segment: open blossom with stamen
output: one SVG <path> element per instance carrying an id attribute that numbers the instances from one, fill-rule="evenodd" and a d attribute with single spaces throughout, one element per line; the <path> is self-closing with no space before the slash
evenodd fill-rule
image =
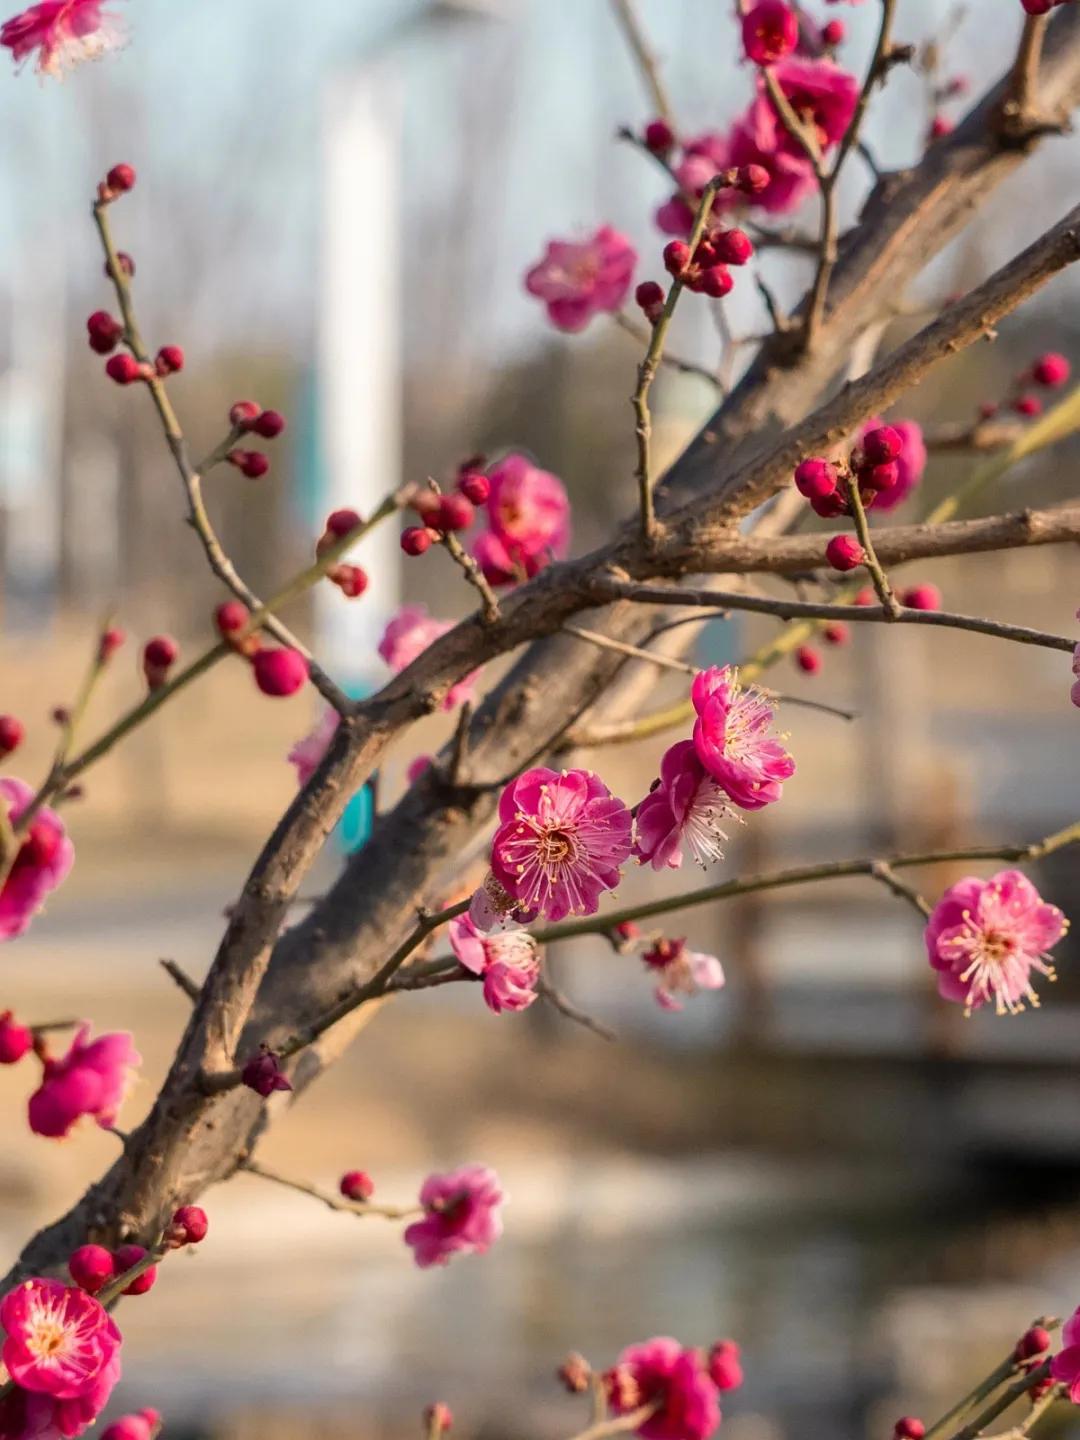
<path id="1" fill-rule="evenodd" d="M 121 1342 L 120 1331 L 99 1302 L 80 1288 L 55 1280 L 34 1278 L 23 1282 L 7 1293 L 0 1304 L 0 1326 L 6 1335 L 1 1357 L 11 1379 L 25 1390 L 64 1400 L 74 1400 L 88 1393 L 109 1364 L 116 1358 Z"/>
<path id="2" fill-rule="evenodd" d="M 336 711 L 328 706 L 310 732 L 292 746 L 287 756 L 288 762 L 295 767 L 298 785 L 302 787 L 307 784 L 324 757 L 336 732 L 340 717 Z"/>
<path id="3" fill-rule="evenodd" d="M 408 667 L 436 640 L 454 628 L 454 622 L 437 620 L 430 616 L 424 604 L 407 604 L 402 606 L 387 625 L 378 647 L 379 654 L 396 673 Z M 475 670 L 449 689 L 443 701 L 442 709 L 449 710 L 472 698 L 477 673 Z"/>
<path id="4" fill-rule="evenodd" d="M 665 1010 L 678 1011 L 683 1008 L 678 996 L 692 996 L 702 991 L 722 989 L 726 982 L 721 963 L 716 957 L 688 950 L 684 938 L 660 940 L 642 955 L 642 960 L 649 969 L 658 974 L 658 981 L 655 993 L 656 1002 Z"/>
<path id="5" fill-rule="evenodd" d="M 490 583 L 498 585 L 511 583 L 522 575 L 531 576 L 543 569 L 552 555 L 559 559 L 567 553 L 570 536 L 570 505 L 565 488 L 557 476 L 538 467 L 520 453 L 509 453 L 487 471 L 490 488 L 487 503 L 489 529 L 479 535 L 474 545 L 474 555 Z"/>
<path id="6" fill-rule="evenodd" d="M 413 1248 L 415 1262 L 421 1268 L 446 1264 L 454 1255 L 471 1253 L 482 1254 L 502 1235 L 502 1224 L 500 1210 L 504 1197 L 497 1175 L 489 1167 L 470 1165 L 446 1174 L 433 1174 L 426 1179 L 421 1189 L 419 1199 L 425 1213 L 424 1218 L 409 1225 L 404 1232 L 404 1241 Z"/>
<path id="7" fill-rule="evenodd" d="M 42 75 L 60 76 L 64 69 L 74 67 L 84 61 L 98 58 L 124 41 L 124 29 L 118 17 L 102 9 L 106 0 L 42 0 L 4 23 L 0 30 L 0 45 L 10 49 L 17 65 L 37 52 L 36 70 Z"/>
<path id="8" fill-rule="evenodd" d="M 740 686 L 737 669 L 712 667 L 697 674 L 690 693 L 697 715 L 693 742 L 700 761 L 738 807 L 755 811 L 782 798 L 782 783 L 794 773 L 796 763 L 778 739 L 769 734 L 775 714 L 771 701 L 759 690 Z"/>
<path id="9" fill-rule="evenodd" d="M 678 742 L 667 750 L 661 762 L 659 782 L 637 807 L 634 854 L 643 863 L 650 863 L 654 870 L 682 867 L 684 844 L 702 868 L 723 856 L 723 843 L 727 838 L 723 825 L 733 814 L 727 795 L 701 763 L 692 740 Z"/>
<path id="10" fill-rule="evenodd" d="M 529 921 L 539 915 L 556 922 L 571 914 L 595 914 L 602 891 L 616 889 L 622 877 L 620 868 L 630 855 L 632 843 L 632 819 L 628 808 L 590 771 L 576 770 L 557 772 L 540 766 L 525 773 L 505 788 L 499 803 L 500 825 L 493 840 L 491 866 L 496 881 L 515 903 L 517 917 Z"/>
<path id="11" fill-rule="evenodd" d="M 963 1003 L 967 1013 L 992 1000 L 997 1014 L 1014 1013 L 1039 1002 L 1031 983 L 1032 971 L 1054 979 L 1054 972 L 1047 953 L 1065 933 L 1068 923 L 1060 909 L 1044 901 L 1029 880 L 1017 870 L 1005 870 L 987 880 L 967 876 L 947 890 L 933 910 L 924 932 L 931 967 L 939 973 L 938 986 L 942 998 Z"/>
<path id="12" fill-rule="evenodd" d="M 91 1042 L 89 1024 L 83 1023 L 79 1028 L 68 1052 L 59 1059 L 46 1058 L 41 1086 L 30 1098 L 28 1109 L 30 1127 L 33 1132 L 51 1138 L 65 1138 L 81 1116 L 92 1116 L 103 1129 L 112 1126 L 129 1087 L 133 1068 L 141 1064 L 141 1057 L 133 1047 L 131 1034 L 124 1032 L 106 1034 Z"/>
<path id="13" fill-rule="evenodd" d="M 573 333 L 584 328 L 595 313 L 618 311 L 630 290 L 638 254 L 629 241 L 610 226 L 604 225 L 585 242 L 551 241 L 542 259 L 527 272 L 525 283 L 528 292 L 546 303 L 549 320 L 559 329 Z"/>
<path id="14" fill-rule="evenodd" d="M 49 893 L 64 881 L 74 861 L 74 849 L 60 816 L 48 807 L 42 807 L 21 839 L 21 845 L 0 892 L 0 941 L 11 939 L 25 932 Z M 6 809 L 9 821 L 16 825 L 32 800 L 34 792 L 29 785 L 16 777 L 0 778 L 0 805 Z"/>
<path id="15" fill-rule="evenodd" d="M 448 927 L 451 948 L 462 966 L 482 978 L 484 1001 L 496 1015 L 505 1011 L 519 1012 L 527 1008 L 537 999 L 535 987 L 540 971 L 536 942 L 523 929 L 490 934 L 482 933 L 467 914 L 454 919 Z"/>
<path id="16" fill-rule="evenodd" d="M 645 1440 L 707 1440 L 719 1426 L 721 1418 L 718 1389 L 708 1374 L 701 1350 L 683 1348 L 676 1339 L 658 1337 L 624 1349 L 614 1370 L 623 1383 L 608 1386 L 611 1408 L 618 1414 L 629 1413 L 644 1406 L 656 1405 L 655 1411 L 636 1428 L 635 1433 Z"/>

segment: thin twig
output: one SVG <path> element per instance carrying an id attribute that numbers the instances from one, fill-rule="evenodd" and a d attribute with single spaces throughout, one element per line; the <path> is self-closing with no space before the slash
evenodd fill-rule
<path id="1" fill-rule="evenodd" d="M 647 41 L 644 29 L 636 12 L 634 0 L 613 0 L 614 10 L 639 69 L 658 117 L 664 119 L 674 131 L 676 127 L 674 111 L 660 75 L 658 63 Z"/>
<path id="2" fill-rule="evenodd" d="M 859 487 L 857 477 L 849 477 L 845 482 L 856 532 L 864 554 L 863 562 L 870 576 L 875 591 L 888 619 L 894 621 L 900 618 L 900 606 L 892 590 L 885 572 L 877 557 Z"/>
<path id="3" fill-rule="evenodd" d="M 1017 1374 L 1019 1367 L 1015 1349 L 988 1375 L 980 1380 L 974 1388 L 926 1430 L 924 1440 L 938 1440 L 951 1426 L 984 1401 L 1009 1379 Z M 1061 1322 L 1053 1317 L 1042 1316 L 1033 1321 L 1031 1328 L 1039 1327 L 1054 1331 Z"/>
<path id="4" fill-rule="evenodd" d="M 328 1194 L 314 1185 L 285 1176 L 250 1159 L 240 1161 L 239 1168 L 244 1172 L 317 1200 L 332 1210 L 350 1214 L 360 1218 L 374 1215 L 393 1220 L 410 1219 L 423 1212 L 422 1206 L 404 1207 L 391 1207 L 364 1201 L 353 1202 L 341 1197 Z"/>
<path id="5" fill-rule="evenodd" d="M 540 980 L 536 987 L 537 993 L 562 1015 L 605 1040 L 612 1041 L 617 1039 L 616 1032 L 573 1004 L 555 987 L 545 980 Z"/>
<path id="6" fill-rule="evenodd" d="M 136 360 L 150 371 L 146 383 L 187 496 L 189 521 L 199 538 L 211 569 L 226 586 L 252 610 L 263 610 L 263 604 L 238 573 L 221 544 L 207 512 L 201 490 L 201 475 L 190 461 L 184 436 L 164 383 L 153 373 L 153 363 L 140 333 L 134 309 L 129 279 L 119 262 L 111 234 L 107 202 L 97 201 L 93 208 L 93 214 L 125 326 L 124 340 Z M 309 651 L 291 631 L 272 615 L 267 615 L 262 626 L 284 646 L 299 652 L 308 660 L 311 680 L 327 701 L 341 714 L 348 713 L 350 700 L 312 658 Z"/>
<path id="7" fill-rule="evenodd" d="M 693 375 L 708 381 L 716 390 L 723 388 L 719 379 L 707 366 L 701 365 L 670 353 L 666 349 L 659 358 L 662 364 L 682 374 Z M 615 311 L 611 317 L 622 330 L 640 343 L 647 344 L 651 338 L 650 328 L 635 321 L 632 316 L 623 311 Z"/>
<path id="8" fill-rule="evenodd" d="M 952 1440 L 976 1440 L 994 1420 L 1025 1394 L 1049 1375 L 1051 1363 L 1048 1359 L 1039 1366 L 1023 1375 L 1008 1387 L 971 1420 L 953 1434 Z"/>
<path id="9" fill-rule="evenodd" d="M 975 847 L 892 856 L 886 859 L 862 858 L 799 866 L 725 882 L 717 885 L 624 908 L 580 920 L 567 921 L 532 932 L 538 943 L 547 944 L 584 935 L 605 933 L 624 921 L 637 920 L 752 893 L 804 884 L 858 876 L 876 878 L 875 869 L 884 863 L 891 870 L 959 861 L 995 860 L 1030 862 L 1080 842 L 1080 821 L 1032 845 Z"/>
<path id="10" fill-rule="evenodd" d="M 174 959 L 162 958 L 159 962 L 162 968 L 172 979 L 184 994 L 193 1002 L 197 1002 L 201 995 L 202 987 L 188 975 L 184 969 Z"/>
<path id="11" fill-rule="evenodd" d="M 873 878 L 879 881 L 895 895 L 911 904 L 924 918 L 928 918 L 933 908 L 920 893 L 897 876 L 891 865 L 885 861 L 877 861 L 873 866 L 870 872 Z"/>
<path id="12" fill-rule="evenodd" d="M 442 535 L 442 543 L 449 554 L 462 571 L 467 581 L 479 594 L 481 601 L 481 615 L 485 624 L 493 624 L 499 619 L 500 613 L 498 600 L 477 561 L 467 553 L 454 533 L 447 531 Z"/>
<path id="13" fill-rule="evenodd" d="M 571 1440 L 606 1440 L 606 1437 L 636 1431 L 657 1412 L 659 1401 L 653 1401 L 623 1415 L 594 1423 L 571 1438 Z"/>

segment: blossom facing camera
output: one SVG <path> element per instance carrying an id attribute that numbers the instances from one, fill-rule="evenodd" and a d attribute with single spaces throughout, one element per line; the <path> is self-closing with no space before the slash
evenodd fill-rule
<path id="1" fill-rule="evenodd" d="M 499 826 L 492 843 L 491 874 L 513 902 L 519 919 L 528 921 L 539 915 L 556 922 L 571 914 L 595 914 L 603 891 L 616 889 L 632 847 L 632 820 L 629 810 L 592 771 L 578 770 L 558 772 L 539 766 L 524 773 L 504 789 L 499 805 Z"/>
<path id="2" fill-rule="evenodd" d="M 595 314 L 617 312 L 629 294 L 638 253 L 626 238 L 610 226 L 602 226 L 586 241 L 576 242 L 557 240 L 550 242 L 544 255 L 527 273 L 525 283 L 527 292 L 545 303 L 549 320 L 556 328 L 568 332 L 581 331 Z"/>
<path id="3" fill-rule="evenodd" d="M 1005 870 L 986 880 L 968 876 L 949 888 L 931 912 L 924 934 L 930 965 L 938 974 L 938 988 L 942 998 L 963 1004 L 967 1014 L 991 1001 L 997 1014 L 1013 1014 L 1040 1003 L 1031 983 L 1032 972 L 1054 980 L 1055 973 L 1047 952 L 1062 938 L 1069 924 L 1060 909 L 1044 901 L 1030 881 L 1018 870 Z"/>
<path id="4" fill-rule="evenodd" d="M 735 814 L 726 792 L 700 761 L 693 740 L 684 740 L 671 746 L 662 758 L 659 781 L 637 807 L 634 853 L 638 860 L 656 870 L 682 867 L 684 845 L 702 868 L 723 857 L 723 846 L 728 837 L 724 825 Z"/>
<path id="5" fill-rule="evenodd" d="M 609 1401 L 616 1414 L 625 1414 L 653 1404 L 657 1407 L 634 1432 L 645 1440 L 707 1440 L 717 1429 L 721 1420 L 718 1391 L 706 1368 L 703 1355 L 699 1350 L 683 1348 L 678 1341 L 669 1337 L 658 1337 L 624 1349 L 614 1370 L 626 1383 L 609 1386 Z"/>
<path id="6" fill-rule="evenodd" d="M 502 1233 L 501 1207 L 505 1199 L 496 1173 L 486 1166 L 470 1165 L 449 1173 L 429 1175 L 421 1189 L 419 1198 L 425 1217 L 409 1225 L 404 1232 L 404 1240 L 413 1250 L 415 1263 L 421 1268 L 447 1264 L 456 1255 L 485 1253 Z"/>
<path id="7" fill-rule="evenodd" d="M 99 1302 L 80 1288 L 64 1285 L 60 1280 L 33 1278 L 20 1283 L 0 1301 L 0 1325 L 6 1337 L 2 1352 L 3 1363 L 11 1379 L 25 1390 L 63 1400 L 76 1400 L 88 1393 L 117 1356 L 121 1343 L 120 1331 Z"/>

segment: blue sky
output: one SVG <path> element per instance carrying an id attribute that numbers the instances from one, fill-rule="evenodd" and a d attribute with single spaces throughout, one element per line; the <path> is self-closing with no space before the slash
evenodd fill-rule
<path id="1" fill-rule="evenodd" d="M 324 80 L 335 69 L 370 50 L 372 39 L 422 6 L 388 0 L 112 0 L 129 21 L 130 48 L 57 84 L 0 72 L 0 282 L 15 273 L 24 292 L 37 275 L 42 235 L 62 248 L 70 276 L 88 276 L 95 258 L 84 209 L 96 178 L 114 159 L 129 158 L 141 172 L 138 197 L 124 213 L 125 230 L 164 304 L 179 305 L 202 333 L 243 337 L 276 331 L 304 345 L 311 326 L 310 274 L 316 234 L 318 103 Z M 648 215 L 662 192 L 661 179 L 637 156 L 610 140 L 617 123 L 646 117 L 642 91 L 604 0 L 505 0 L 506 22 L 416 36 L 400 53 L 407 84 L 405 169 L 409 231 L 417 248 L 414 287 L 468 299 L 471 345 L 517 343 L 542 333 L 536 310 L 520 293 L 520 274 L 551 234 L 579 232 L 609 218 L 655 253 Z M 723 123 L 746 102 L 750 78 L 733 63 L 733 26 L 723 0 L 638 0 L 689 128 Z M 1022 205 L 1003 202 L 987 246 L 990 259 L 1001 258 L 1065 203 L 1050 177 L 1069 172 L 1073 143 L 1063 142 Z M 922 116 L 919 82 L 912 75 L 896 74 L 869 132 L 886 164 L 907 163 L 916 153 Z M 977 76 L 996 74 L 1016 30 L 1016 0 L 977 0 L 978 10 L 1000 12 L 1000 27 L 967 21 L 955 45 L 956 62 Z M 853 33 L 843 58 L 858 69 L 876 18 L 876 4 L 840 8 Z M 898 28 L 902 38 L 922 38 L 938 0 L 903 0 Z"/>

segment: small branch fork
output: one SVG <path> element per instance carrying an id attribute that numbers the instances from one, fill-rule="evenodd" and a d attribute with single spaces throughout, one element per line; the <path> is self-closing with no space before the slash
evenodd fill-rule
<path id="1" fill-rule="evenodd" d="M 656 116 L 666 121 L 675 130 L 674 110 L 661 77 L 658 63 L 647 40 L 644 29 L 637 14 L 635 0 L 613 0 L 614 11 L 638 66 L 655 111 Z"/>

